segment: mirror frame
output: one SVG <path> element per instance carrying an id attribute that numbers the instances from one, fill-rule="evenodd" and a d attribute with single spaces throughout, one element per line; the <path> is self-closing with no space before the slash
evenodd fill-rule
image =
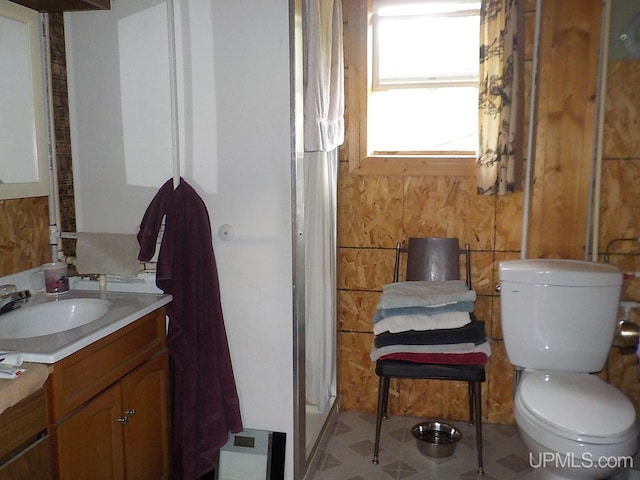
<path id="1" fill-rule="evenodd" d="M 45 104 L 45 97 L 40 36 L 40 14 L 36 11 L 6 0 L 0 0 L 0 15 L 25 24 L 27 28 L 29 59 L 31 70 L 31 81 L 26 80 L 31 86 L 31 91 L 33 100 L 32 111 L 33 124 L 35 135 L 33 147 L 34 162 L 37 166 L 37 177 L 33 182 L 0 184 L 0 200 L 31 197 L 47 196 L 49 192 L 46 115 Z"/>

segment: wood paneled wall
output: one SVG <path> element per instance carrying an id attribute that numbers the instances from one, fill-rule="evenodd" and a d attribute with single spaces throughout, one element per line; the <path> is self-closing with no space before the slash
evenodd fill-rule
<path id="1" fill-rule="evenodd" d="M 383 284 L 391 282 L 397 241 L 414 236 L 454 236 L 471 245 L 473 285 L 478 294 L 476 316 L 485 320 L 493 351 L 488 368 L 488 379 L 483 385 L 483 417 L 491 423 L 512 423 L 512 368 L 505 354 L 500 323 L 500 300 L 494 286 L 498 283 L 498 261 L 520 257 L 524 194 L 520 191 L 505 197 L 477 197 L 474 177 L 359 175 L 348 173 L 349 145 L 344 145 L 340 153 L 338 215 L 338 307 L 339 381 L 342 409 L 375 412 L 378 382 L 369 354 L 373 343 L 371 319 Z M 546 0 L 542 14 L 534 180 L 528 257 L 583 258 L 594 136 L 601 3 L 597 0 Z M 633 130 L 638 127 L 640 100 L 637 90 L 638 76 L 626 81 L 625 86 L 609 87 L 606 138 L 609 152 L 615 137 L 617 153 L 608 153 L 603 169 L 602 215 L 599 248 L 601 253 L 611 239 L 625 236 L 640 237 L 638 187 L 640 168 L 640 140 Z M 395 414 L 454 419 L 468 418 L 467 385 L 457 382 L 395 379 L 391 383 L 390 412 Z M 640 382 L 637 378 L 637 356 L 624 355 L 614 347 L 607 369 L 600 374 L 622 388 L 640 406 Z M 527 73 L 526 90 L 530 89 L 535 1 L 525 1 L 525 68 Z M 630 270 L 639 268 L 640 246 L 619 245 L 624 255 L 612 255 L 609 260 Z M 625 298 L 640 300 L 639 281 L 625 281 Z M 345 42 L 346 76 L 354 66 L 349 64 L 349 49 L 354 47 Z M 345 31 L 352 26 L 345 7 Z M 619 68 L 610 68 L 610 77 Z"/>
<path id="2" fill-rule="evenodd" d="M 539 49 L 540 58 L 538 82 L 537 129 L 535 148 L 535 183 L 533 187 L 528 256 L 533 258 L 542 257 L 584 258 L 585 233 L 587 224 L 590 184 L 594 146 L 594 135 L 601 14 L 601 2 L 589 0 L 582 2 L 554 0 L 543 3 L 542 31 Z"/>

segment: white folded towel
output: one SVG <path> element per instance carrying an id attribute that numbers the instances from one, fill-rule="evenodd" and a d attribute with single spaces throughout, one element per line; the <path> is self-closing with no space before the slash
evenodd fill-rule
<path id="1" fill-rule="evenodd" d="M 389 284 L 383 286 L 383 290 L 378 308 L 388 309 L 393 308 L 412 307 L 416 306 L 423 307 L 429 307 L 440 306 L 460 302 L 476 301 L 476 292 L 469 289 L 464 281 L 458 280 L 449 280 L 447 281 L 413 281 L 397 282 Z"/>
<path id="2" fill-rule="evenodd" d="M 108 274 L 126 277 L 136 277 L 139 272 L 138 254 L 140 249 L 136 234 L 122 234 L 100 233 L 78 232 L 76 248 L 76 267 L 79 274 Z"/>
<path id="3" fill-rule="evenodd" d="M 469 312 L 447 312 L 445 313 L 430 315 L 399 315 L 385 318 L 380 321 L 375 323 L 373 330 L 375 335 L 386 332 L 395 333 L 410 331 L 423 331 L 437 329 L 449 329 L 462 327 L 471 321 Z"/>

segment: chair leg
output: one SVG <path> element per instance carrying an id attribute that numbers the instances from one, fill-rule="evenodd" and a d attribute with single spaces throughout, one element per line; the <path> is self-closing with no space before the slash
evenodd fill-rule
<path id="1" fill-rule="evenodd" d="M 388 401 L 389 395 L 390 381 L 390 377 L 385 377 L 385 382 L 383 391 L 384 395 L 382 399 L 382 418 L 387 420 L 388 416 Z"/>
<path id="2" fill-rule="evenodd" d="M 469 381 L 468 384 L 468 388 L 469 410 L 469 424 L 472 425 L 474 424 L 475 408 L 475 403 L 474 405 L 475 397 L 475 393 L 473 383 L 475 382 Z"/>
<path id="3" fill-rule="evenodd" d="M 473 416 L 475 418 L 477 451 L 478 465 L 477 473 L 480 475 L 484 475 L 483 462 L 482 439 L 482 427 L 481 404 L 481 382 L 469 382 L 473 392 L 474 411 Z"/>
<path id="4" fill-rule="evenodd" d="M 374 449 L 372 463 L 377 464 L 379 463 L 379 448 L 382 420 L 384 416 L 386 419 L 389 388 L 390 381 L 390 377 L 380 376 L 379 382 L 378 401 L 375 432 Z"/>

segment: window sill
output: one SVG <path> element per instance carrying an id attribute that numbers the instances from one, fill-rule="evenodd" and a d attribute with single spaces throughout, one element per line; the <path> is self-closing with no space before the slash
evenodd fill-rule
<path id="1" fill-rule="evenodd" d="M 351 174 L 360 175 L 392 175 L 415 176 L 476 176 L 476 155 L 455 156 L 385 155 L 370 155 L 358 161 L 358 158 L 350 159 L 349 168 Z"/>

